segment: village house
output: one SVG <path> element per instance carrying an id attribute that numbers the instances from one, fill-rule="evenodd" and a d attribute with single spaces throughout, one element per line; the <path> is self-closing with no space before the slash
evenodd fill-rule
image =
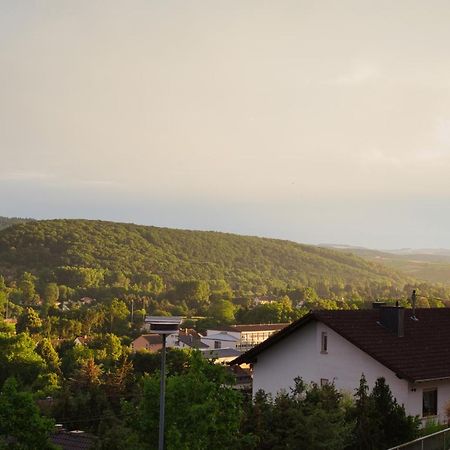
<path id="1" fill-rule="evenodd" d="M 168 334 L 166 344 L 167 348 L 206 349 L 209 347 L 201 341 L 202 336 L 193 329 L 180 329 L 178 333 L 169 335 Z M 132 341 L 131 345 L 132 351 L 146 350 L 156 352 L 162 348 L 162 340 L 159 334 L 149 333 L 151 334 L 144 334 Z"/>
<path id="2" fill-rule="evenodd" d="M 167 344 L 166 344 L 168 348 L 176 348 L 199 349 L 205 349 L 209 347 L 201 341 L 203 336 L 193 329 L 187 328 L 183 329 L 181 327 L 177 334 L 172 334 L 167 337 Z"/>
<path id="3" fill-rule="evenodd" d="M 76 346 L 86 346 L 91 339 L 89 336 L 85 335 L 81 336 L 77 336 L 73 341 Z"/>
<path id="4" fill-rule="evenodd" d="M 144 350 L 152 352 L 156 352 L 162 349 L 162 337 L 158 334 L 145 334 L 140 336 L 131 342 L 131 348 L 133 352 L 140 351 Z"/>
<path id="5" fill-rule="evenodd" d="M 418 309 L 414 311 L 400 307 L 383 306 L 370 310 L 313 311 L 234 360 L 233 364 L 251 364 L 253 368 L 253 395 L 260 389 L 273 395 L 282 390 L 289 390 L 295 377 L 300 377 L 306 382 L 313 382 L 318 384 L 333 383 L 339 390 L 353 394 L 359 385 L 361 375 L 364 374 L 371 388 L 378 377 L 384 377 L 397 401 L 405 406 L 407 414 L 417 415 L 424 420 L 448 421 L 447 412 L 450 400 L 450 309 Z"/>
<path id="6" fill-rule="evenodd" d="M 288 325 L 287 323 L 277 323 L 273 324 L 257 324 L 235 325 L 228 326 L 215 329 L 208 329 L 206 332 L 206 336 L 202 337 L 202 341 L 210 348 L 218 349 L 219 348 L 232 348 L 241 352 L 246 351 L 264 341 L 270 336 Z"/>

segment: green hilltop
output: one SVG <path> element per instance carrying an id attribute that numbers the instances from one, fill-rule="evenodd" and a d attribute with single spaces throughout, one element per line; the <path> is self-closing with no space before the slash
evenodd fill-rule
<path id="1" fill-rule="evenodd" d="M 1 230 L 15 224 L 19 223 L 23 223 L 32 220 L 32 219 L 19 218 L 13 217 L 12 218 L 8 217 L 0 216 L 0 230 Z"/>
<path id="2" fill-rule="evenodd" d="M 412 283 L 413 279 L 387 267 L 367 261 L 354 255 L 309 245 L 305 245 L 289 241 L 206 231 L 193 231 L 100 221 L 80 220 L 46 220 L 14 224 L 0 231 L 0 273 L 13 278 L 26 271 L 39 275 L 51 273 L 62 267 L 79 267 L 121 272 L 126 276 L 142 273 L 159 275 L 169 285 L 182 280 L 226 280 L 235 291 L 256 292 L 269 292 L 302 286 L 313 286 L 323 298 L 341 294 L 352 289 L 370 298 L 380 295 L 388 289 L 400 291 Z"/>

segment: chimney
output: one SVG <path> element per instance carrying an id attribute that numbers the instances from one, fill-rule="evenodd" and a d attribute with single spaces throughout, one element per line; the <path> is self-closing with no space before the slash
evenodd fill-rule
<path id="1" fill-rule="evenodd" d="M 380 318 L 379 323 L 391 332 L 399 337 L 404 337 L 404 308 L 396 306 L 384 306 L 379 308 L 380 314 Z"/>
<path id="2" fill-rule="evenodd" d="M 417 297 L 415 288 L 412 292 L 411 300 L 412 306 L 412 318 L 413 320 L 417 320 L 415 313 L 416 309 L 416 305 Z"/>

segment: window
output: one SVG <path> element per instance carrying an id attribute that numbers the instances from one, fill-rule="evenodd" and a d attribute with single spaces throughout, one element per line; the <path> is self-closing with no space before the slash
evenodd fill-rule
<path id="1" fill-rule="evenodd" d="M 433 389 L 428 389 L 423 391 L 423 414 L 422 412 L 423 417 L 432 416 L 437 415 L 437 389 L 435 388 Z"/>
<path id="2" fill-rule="evenodd" d="M 326 332 L 322 332 L 321 337 L 321 353 L 327 353 L 328 345 L 327 338 L 327 334 Z"/>
<path id="3" fill-rule="evenodd" d="M 220 349 L 221 347 L 221 341 L 214 341 L 214 348 L 216 349 Z"/>

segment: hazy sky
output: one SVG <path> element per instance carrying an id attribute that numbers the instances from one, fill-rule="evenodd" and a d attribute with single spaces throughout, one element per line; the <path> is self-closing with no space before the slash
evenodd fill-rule
<path id="1" fill-rule="evenodd" d="M 97 218 L 185 228 L 210 229 L 285 238 L 308 243 L 335 242 L 384 248 L 403 247 L 450 247 L 450 4 L 449 0 L 347 1 L 293 0 L 165 1 L 32 1 L 0 0 L 0 214 L 41 218 L 70 217 Z"/>

